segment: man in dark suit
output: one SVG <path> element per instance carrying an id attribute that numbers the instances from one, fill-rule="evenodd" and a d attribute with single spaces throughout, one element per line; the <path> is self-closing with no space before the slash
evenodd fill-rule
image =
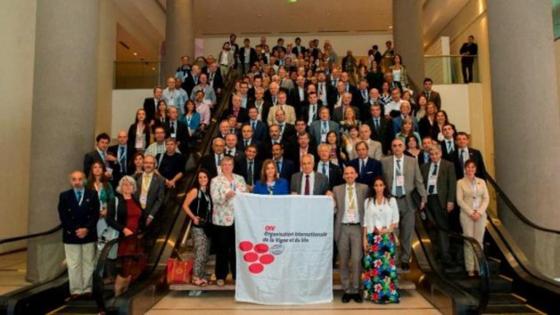
<path id="1" fill-rule="evenodd" d="M 343 183 L 342 176 L 342 172 L 340 167 L 330 161 L 330 156 L 331 150 L 330 145 L 324 143 L 319 145 L 317 150 L 318 160 L 316 167 L 317 172 L 322 174 L 328 178 L 329 184 L 329 189 L 331 189 L 335 186 L 339 185 Z"/>
<path id="2" fill-rule="evenodd" d="M 58 212 L 62 227 L 63 239 L 66 261 L 67 262 L 70 291 L 71 296 L 75 298 L 81 295 L 92 293 L 92 277 L 95 267 L 97 232 L 96 227 L 99 215 L 100 205 L 97 192 L 84 187 L 85 175 L 79 171 L 74 171 L 69 175 L 72 188 L 61 193 L 59 197 L 58 208 Z"/>
<path id="3" fill-rule="evenodd" d="M 463 83 L 469 83 L 473 81 L 473 67 L 474 59 L 478 53 L 478 47 L 474 40 L 474 35 L 468 35 L 468 41 L 463 44 L 460 49 L 460 53 L 462 57 L 461 59 L 461 63 L 463 78 Z"/>
<path id="4" fill-rule="evenodd" d="M 244 152 L 246 148 L 250 145 L 254 145 L 257 149 L 260 149 L 261 142 L 258 140 L 254 138 L 254 132 L 250 124 L 248 123 L 247 123 L 242 125 L 241 130 L 241 137 L 242 138 L 238 139 L 237 148 L 241 151 L 239 152 Z"/>
<path id="5" fill-rule="evenodd" d="M 242 67 L 242 73 L 244 74 L 248 72 L 249 72 L 251 65 L 252 65 L 256 62 L 257 58 L 257 54 L 255 49 L 251 47 L 250 46 L 250 41 L 247 37 L 244 40 L 244 45 L 239 51 L 239 57 Z"/>
<path id="6" fill-rule="evenodd" d="M 335 101 L 336 103 L 336 92 L 335 88 L 330 85 L 327 81 L 326 74 L 322 71 L 317 71 L 316 75 L 317 77 L 317 90 L 318 100 L 320 100 L 324 106 L 328 106 L 332 111 Z M 334 97 L 334 102 L 333 100 Z"/>
<path id="7" fill-rule="evenodd" d="M 207 170 L 211 179 L 215 177 L 222 171 L 220 171 L 220 163 L 224 156 L 225 140 L 220 137 L 215 137 L 212 142 L 212 152 L 204 156 L 200 159 L 201 167 Z"/>
<path id="8" fill-rule="evenodd" d="M 187 125 L 181 121 L 178 120 L 178 108 L 171 106 L 168 109 L 168 119 L 165 124 L 166 136 L 173 138 L 177 140 L 179 150 L 186 158 L 189 153 L 189 149 L 188 145 L 189 139 L 189 134 Z"/>
<path id="9" fill-rule="evenodd" d="M 193 89 L 199 82 L 199 76 L 201 72 L 200 67 L 196 64 L 192 66 L 191 71 L 191 75 L 187 77 L 181 85 L 181 86 L 187 93 L 188 97 L 190 97 Z M 183 105 L 182 103 L 181 106 Z"/>
<path id="10" fill-rule="evenodd" d="M 371 134 L 371 139 L 380 142 L 382 145 L 384 155 L 387 154 L 390 148 L 390 141 L 395 137 L 392 133 L 392 123 L 390 119 L 388 119 L 382 115 L 382 109 L 380 104 L 376 103 L 370 107 L 371 118 L 364 123 L 370 126 Z"/>
<path id="11" fill-rule="evenodd" d="M 113 170 L 111 184 L 116 188 L 121 178 L 126 175 L 130 175 L 134 171 L 133 158 L 135 151 L 133 147 L 128 145 L 128 133 L 125 131 L 120 131 L 117 136 L 117 144 L 109 147 L 108 149 L 108 153 L 116 158 Z"/>
<path id="12" fill-rule="evenodd" d="M 355 159 L 350 161 L 348 165 L 354 167 L 358 172 L 358 177 L 357 182 L 365 184 L 371 187 L 375 178 L 382 175 L 382 170 L 381 163 L 374 159 L 370 158 L 368 154 L 369 148 L 366 142 L 360 141 L 355 146 L 358 157 Z"/>
<path id="13" fill-rule="evenodd" d="M 315 143 L 319 143 L 326 142 L 326 136 L 328 132 L 332 131 L 339 132 L 339 125 L 337 122 L 330 120 L 330 115 L 328 107 L 323 106 L 319 111 L 319 120 L 314 121 L 309 127 L 309 131 Z"/>
<path id="14" fill-rule="evenodd" d="M 244 149 L 244 154 L 243 158 L 238 158 L 235 162 L 234 172 L 244 177 L 246 183 L 250 186 L 254 186 L 255 182 L 259 180 L 261 171 L 262 163 L 261 161 L 256 159 L 258 152 L 257 145 L 251 144 Z"/>
<path id="15" fill-rule="evenodd" d="M 294 125 L 287 122 L 286 120 L 286 116 L 284 110 L 280 109 L 278 109 L 275 114 L 275 118 L 276 122 L 280 129 L 280 133 L 282 138 L 287 140 L 288 141 L 292 141 L 296 133 Z"/>
<path id="16" fill-rule="evenodd" d="M 302 156 L 300 165 L 301 171 L 292 175 L 291 180 L 291 194 L 308 195 L 326 195 L 327 193 L 331 194 L 329 187 L 329 180 L 324 175 L 314 171 L 314 157 L 310 154 Z"/>
<path id="17" fill-rule="evenodd" d="M 278 169 L 279 177 L 283 178 L 289 181 L 291 180 L 292 174 L 294 174 L 296 170 L 294 162 L 288 159 L 284 158 L 284 146 L 278 143 L 273 145 L 271 149 L 272 153 L 272 157 Z"/>
<path id="18" fill-rule="evenodd" d="M 433 219 L 438 226 L 449 231 L 449 218 L 448 213 L 453 212 L 456 192 L 456 180 L 454 164 L 443 159 L 440 145 L 432 145 L 429 151 L 431 162 L 424 164 L 420 167 L 426 189 L 428 193 L 427 202 L 428 215 Z M 439 255 L 443 265 L 446 267 L 451 267 L 451 257 L 449 251 L 449 240 L 448 233 L 438 229 L 437 234 Z"/>
<path id="19" fill-rule="evenodd" d="M 254 101 L 249 105 L 249 110 L 252 106 L 253 107 L 257 109 L 257 113 L 256 118 L 250 118 L 253 119 L 257 119 L 263 122 L 264 123 L 266 123 L 269 113 L 270 109 L 272 105 L 267 101 L 264 100 L 264 89 L 261 87 L 255 89 Z"/>
<path id="20" fill-rule="evenodd" d="M 258 111 L 256 107 L 249 107 L 248 112 L 249 120 L 247 124 L 251 127 L 253 131 L 253 135 L 252 137 L 261 143 L 264 142 L 267 136 L 267 128 L 264 122 L 258 119 Z"/>
<path id="21" fill-rule="evenodd" d="M 313 122 L 319 119 L 319 109 L 323 106 L 322 102 L 318 98 L 317 92 L 310 92 L 307 97 L 307 101 L 301 106 L 300 111 L 298 117 L 302 119 L 306 122 L 306 125 L 310 126 Z"/>
<path id="22" fill-rule="evenodd" d="M 468 134 L 464 132 L 458 132 L 455 138 L 457 146 L 457 149 L 453 155 L 452 161 L 456 162 L 455 163 L 455 167 L 456 171 L 457 179 L 460 179 L 464 177 L 464 164 L 467 160 L 471 160 L 475 162 L 476 168 L 476 172 L 475 176 L 485 180 L 487 179 L 485 164 L 482 155 L 480 151 L 469 147 L 470 138 Z"/>
<path id="23" fill-rule="evenodd" d="M 305 82 L 306 84 L 304 76 L 298 75 L 295 82 L 296 84 L 291 94 L 290 95 L 291 101 L 290 99 L 290 104 L 296 109 L 296 113 L 299 113 L 300 110 L 303 105 L 307 100 L 307 92 Z"/>
<path id="24" fill-rule="evenodd" d="M 243 158 L 243 151 L 238 149 L 238 139 L 236 134 L 231 133 L 231 134 L 226 135 L 225 140 L 225 150 L 224 148 L 225 155 L 230 156 L 235 160 L 241 158 Z"/>
<path id="25" fill-rule="evenodd" d="M 220 95 L 224 87 L 224 82 L 217 62 L 212 62 L 212 63 L 208 65 L 207 70 L 208 82 L 210 86 L 212 86 L 216 94 Z"/>
<path id="26" fill-rule="evenodd" d="M 442 151 L 442 157 L 445 159 L 454 163 L 456 154 L 456 150 L 454 130 L 452 124 L 447 123 L 442 126 L 442 133 L 445 138 L 441 141 Z"/>
<path id="27" fill-rule="evenodd" d="M 343 71 L 340 76 L 340 82 L 341 80 L 344 84 L 344 91 L 352 94 L 352 99 L 355 102 L 360 99 L 360 94 L 357 88 L 357 87 L 350 83 L 350 77 L 348 73 L 349 72 Z"/>
<path id="28" fill-rule="evenodd" d="M 248 122 L 249 118 L 247 113 L 247 109 L 241 107 L 241 96 L 236 94 L 234 94 L 231 99 L 232 101 L 231 107 L 224 111 L 223 115 L 223 119 L 227 118 L 231 116 L 235 116 L 237 120 L 237 122 L 242 123 Z"/>
<path id="29" fill-rule="evenodd" d="M 301 45 L 301 38 L 297 37 L 296 36 L 295 43 L 295 44 L 291 51 L 292 53 L 293 54 L 297 56 L 304 55 L 306 51 L 306 49 L 305 47 Z"/>
<path id="30" fill-rule="evenodd" d="M 362 120 L 369 116 L 369 112 L 370 102 L 369 98 L 370 96 L 370 92 L 368 86 L 368 81 L 365 79 L 361 79 L 358 84 L 358 92 L 359 98 L 353 100 L 353 104 L 357 107 L 359 108 L 359 113 Z"/>
<path id="31" fill-rule="evenodd" d="M 423 82 L 424 89 L 420 94 L 420 96 L 422 96 L 426 97 L 427 101 L 432 101 L 436 106 L 438 110 L 441 110 L 441 98 L 439 93 L 435 91 L 432 90 L 432 88 L 433 82 L 431 78 L 425 78 Z"/>
<path id="32" fill-rule="evenodd" d="M 112 174 L 112 163 L 116 160 L 115 156 L 111 155 L 107 152 L 111 139 L 109 135 L 105 133 L 100 133 L 96 138 L 96 147 L 94 151 L 87 153 L 84 157 L 83 168 L 84 172 L 88 177 L 91 167 L 94 162 L 99 162 L 105 165 L 106 169 L 106 177 L 111 178 Z"/>
<path id="33" fill-rule="evenodd" d="M 153 220 L 162 206 L 163 205 L 165 188 L 164 186 L 165 180 L 163 177 L 155 172 L 157 163 L 156 158 L 150 155 L 144 157 L 143 167 L 144 165 L 144 173 L 136 175 L 137 190 L 135 193 L 135 197 L 140 203 L 142 209 L 147 216 L 146 221 L 146 226 L 150 225 Z"/>
<path id="34" fill-rule="evenodd" d="M 143 108 L 146 114 L 146 122 L 150 122 L 154 121 L 157 111 L 159 102 L 162 98 L 163 89 L 159 86 L 155 86 L 153 90 L 153 97 L 145 98 L 143 105 Z"/>
<path id="35" fill-rule="evenodd" d="M 310 145 L 311 138 L 308 132 L 297 135 L 297 146 L 290 148 L 290 151 L 288 153 L 288 157 L 293 161 L 296 166 L 300 165 L 301 157 L 307 154 L 312 154 L 315 158 L 317 154 L 316 147 Z"/>

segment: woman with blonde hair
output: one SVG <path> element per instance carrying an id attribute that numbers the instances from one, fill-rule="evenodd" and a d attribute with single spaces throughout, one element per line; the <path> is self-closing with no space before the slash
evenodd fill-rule
<path id="1" fill-rule="evenodd" d="M 275 162 L 271 159 L 266 159 L 263 163 L 261 171 L 261 176 L 260 180 L 257 180 L 253 189 L 253 193 L 257 194 L 280 195 L 286 195 L 290 193 L 289 188 L 288 182 L 286 179 L 280 178 Z"/>

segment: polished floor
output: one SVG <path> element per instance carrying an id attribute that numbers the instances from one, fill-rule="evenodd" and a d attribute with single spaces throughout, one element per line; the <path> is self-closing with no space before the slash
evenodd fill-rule
<path id="1" fill-rule="evenodd" d="M 26 265 L 27 251 L 19 251 L 17 252 L 0 255 L 0 295 L 2 295 L 30 284 L 30 283 L 25 280 L 26 269 Z"/>
<path id="2" fill-rule="evenodd" d="M 260 305 L 235 302 L 233 291 L 216 291 L 204 292 L 201 296 L 195 297 L 189 296 L 188 292 L 182 291 L 172 292 L 155 305 L 147 314 L 152 315 L 171 315 L 186 314 L 209 315 L 251 315 L 270 314 L 277 315 L 284 314 L 309 315 L 313 314 L 328 315 L 335 315 L 342 314 L 347 315 L 370 314 L 379 314 L 412 315 L 422 315 L 441 314 L 415 290 L 404 290 L 401 296 L 400 304 L 380 305 L 365 302 L 361 304 L 352 302 L 345 304 L 340 301 L 342 293 L 336 291 L 333 303 L 322 304 L 290 306 L 276 306 Z"/>

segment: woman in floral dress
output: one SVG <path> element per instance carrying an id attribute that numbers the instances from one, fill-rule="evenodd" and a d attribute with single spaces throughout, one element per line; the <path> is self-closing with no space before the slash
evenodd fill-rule
<path id="1" fill-rule="evenodd" d="M 390 197 L 387 185 L 381 177 L 377 177 L 374 181 L 373 185 L 374 191 L 374 196 L 365 200 L 365 210 L 363 224 L 364 271 L 362 277 L 364 288 L 364 298 L 375 303 L 383 304 L 399 302 L 398 281 L 398 277 L 394 259 L 396 248 L 395 237 L 393 233 L 394 229 L 398 227 L 399 217 L 398 207 L 395 199 Z"/>

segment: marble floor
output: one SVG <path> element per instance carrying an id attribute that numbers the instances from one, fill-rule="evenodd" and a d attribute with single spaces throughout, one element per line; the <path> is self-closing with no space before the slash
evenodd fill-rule
<path id="1" fill-rule="evenodd" d="M 333 303 L 298 306 L 269 306 L 235 302 L 233 291 L 216 291 L 204 292 L 201 296 L 195 297 L 188 296 L 187 292 L 176 291 L 171 292 L 151 309 L 147 315 L 170 315 L 190 313 L 200 315 L 227 315 L 234 314 L 253 315 L 268 314 L 279 315 L 284 314 L 309 315 L 313 314 L 328 315 L 336 315 L 341 314 L 348 315 L 369 314 L 373 311 L 377 314 L 414 315 L 424 315 L 441 314 L 438 310 L 426 300 L 416 290 L 404 290 L 401 296 L 400 304 L 380 305 L 365 302 L 361 304 L 352 302 L 345 304 L 340 301 L 342 293 L 336 291 Z"/>
<path id="2" fill-rule="evenodd" d="M 27 251 L 19 251 L 17 252 L 0 255 L 0 295 L 2 295 L 30 284 L 29 282 L 25 281 Z"/>

